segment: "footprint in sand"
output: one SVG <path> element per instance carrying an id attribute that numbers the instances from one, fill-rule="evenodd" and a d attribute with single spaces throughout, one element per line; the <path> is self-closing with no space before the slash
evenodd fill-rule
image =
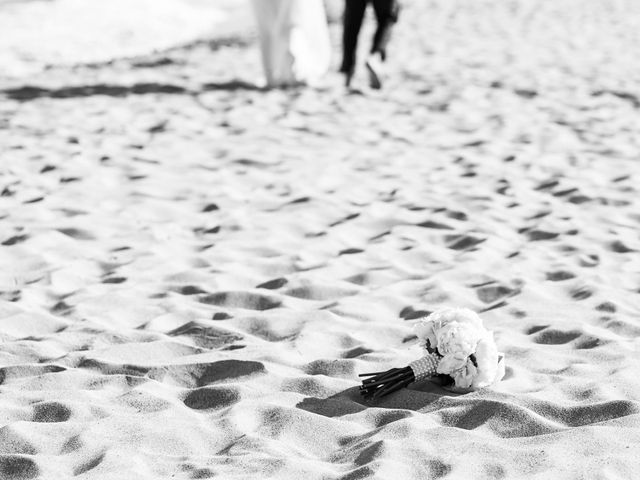
<path id="1" fill-rule="evenodd" d="M 512 296 L 518 293 L 519 290 L 508 287 L 504 285 L 486 285 L 476 289 L 476 294 L 481 301 L 489 304 L 508 296 Z"/>
<path id="2" fill-rule="evenodd" d="M 534 339 L 535 342 L 539 344 L 550 345 L 561 345 L 569 343 L 575 340 L 574 347 L 576 349 L 589 349 L 594 348 L 603 344 L 602 340 L 596 337 L 588 335 L 578 330 L 573 330 L 565 331 L 541 326 L 539 327 L 531 327 L 527 333 L 530 335 L 540 332 Z"/>
<path id="3" fill-rule="evenodd" d="M 278 289 L 287 284 L 288 282 L 286 278 L 278 278 L 263 283 L 256 286 L 256 288 L 260 288 L 272 290 Z"/>
<path id="4" fill-rule="evenodd" d="M 242 308 L 262 311 L 277 308 L 281 306 L 282 302 L 275 298 L 263 295 L 240 291 L 238 292 L 219 292 L 202 297 L 199 301 L 204 304 L 237 308 Z"/>
<path id="5" fill-rule="evenodd" d="M 71 410 L 65 406 L 57 402 L 42 402 L 34 406 L 34 412 L 32 421 L 42 423 L 55 423 L 67 421 L 71 416 Z"/>
<path id="6" fill-rule="evenodd" d="M 256 374 L 267 373 L 263 363 L 254 361 L 230 360 L 223 360 L 217 362 L 211 363 L 203 366 L 202 371 L 196 380 L 199 387 L 208 385 L 220 381 L 239 378 Z"/>
<path id="7" fill-rule="evenodd" d="M 224 387 L 214 386 L 216 387 L 204 387 L 193 390 L 185 397 L 184 404 L 188 407 L 196 410 L 217 409 L 227 407 L 239 401 L 240 397 L 237 389 Z"/>
<path id="8" fill-rule="evenodd" d="M 547 280 L 556 282 L 557 281 L 562 281 L 571 279 L 577 277 L 571 272 L 563 270 L 559 270 L 559 271 L 550 272 L 546 273 L 546 278 Z"/>
<path id="9" fill-rule="evenodd" d="M 399 317 L 405 320 L 412 320 L 420 318 L 426 317 L 432 313 L 431 311 L 418 309 L 419 310 L 415 310 L 412 306 L 407 306 L 400 311 Z"/>
<path id="10" fill-rule="evenodd" d="M 170 336 L 183 336 L 191 338 L 197 346 L 209 349 L 218 349 L 232 344 L 243 339 L 243 336 L 230 331 L 215 327 L 202 325 L 196 322 L 189 322 L 167 333 Z"/>
<path id="11" fill-rule="evenodd" d="M 481 243 L 485 242 L 487 238 L 482 238 L 476 237 L 469 235 L 450 235 L 445 237 L 445 239 L 448 243 L 448 248 L 455 250 L 468 250 L 473 248 Z"/>
<path id="12" fill-rule="evenodd" d="M 0 430 L 0 450 L 1 454 L 13 454 L 36 455 L 38 452 L 37 448 L 33 445 L 11 425 L 4 425 Z"/>
<path id="13" fill-rule="evenodd" d="M 617 309 L 615 304 L 611 302 L 607 301 L 604 302 L 596 306 L 596 310 L 598 311 L 611 313 L 615 313 Z"/>
<path id="14" fill-rule="evenodd" d="M 27 480 L 39 477 L 40 471 L 34 460 L 26 456 L 18 455 L 0 455 L 0 477 L 4 480 Z"/>
<path id="15" fill-rule="evenodd" d="M 85 461 L 80 464 L 73 469 L 73 475 L 78 476 L 83 474 L 99 466 L 103 461 L 106 454 L 105 453 L 101 453 Z"/>

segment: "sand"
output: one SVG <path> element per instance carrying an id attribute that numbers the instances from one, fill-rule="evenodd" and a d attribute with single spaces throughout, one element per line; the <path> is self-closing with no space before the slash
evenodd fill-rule
<path id="1" fill-rule="evenodd" d="M 319 88 L 263 91 L 255 33 L 225 36 L 135 58 L 74 66 L 56 65 L 27 77 L 2 75 L 0 89 L 0 479 L 340 479 L 633 479 L 640 468 L 640 256 L 639 122 L 638 5 L 631 0 L 431 1 L 408 3 L 393 44 L 387 86 L 381 93 L 368 90 L 363 69 L 349 93 L 335 74 Z M 477 310 L 507 356 L 507 377 L 495 387 L 459 396 L 426 381 L 370 404 L 359 398 L 357 373 L 405 365 L 421 354 L 411 327 L 415 320 L 444 305 Z M 333 41 L 338 49 L 339 26 L 332 24 Z"/>

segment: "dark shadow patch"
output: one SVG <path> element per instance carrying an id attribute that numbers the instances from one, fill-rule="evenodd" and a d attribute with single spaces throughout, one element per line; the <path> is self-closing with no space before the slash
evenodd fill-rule
<path id="1" fill-rule="evenodd" d="M 225 320 L 233 318 L 232 316 L 225 312 L 217 312 L 212 316 L 212 320 L 220 321 L 221 320 Z"/>
<path id="2" fill-rule="evenodd" d="M 355 347 L 343 353 L 342 356 L 344 358 L 356 358 L 362 355 L 375 352 L 374 351 L 374 350 L 359 346 L 360 347 Z"/>
<path id="3" fill-rule="evenodd" d="M 575 193 L 579 191 L 578 188 L 567 188 L 569 189 L 559 190 L 553 193 L 553 196 L 557 197 L 561 197 L 569 195 Z"/>
<path id="4" fill-rule="evenodd" d="M 367 446 L 359 452 L 357 456 L 354 461 L 355 465 L 362 466 L 367 465 L 376 461 L 382 456 L 384 445 L 383 441 L 379 440 Z"/>
<path id="5" fill-rule="evenodd" d="M 374 241 L 379 240 L 388 235 L 391 234 L 391 231 L 385 231 L 381 233 L 369 238 L 369 241 Z"/>
<path id="6" fill-rule="evenodd" d="M 430 475 L 428 478 L 433 479 L 437 479 L 442 478 L 448 475 L 452 470 L 452 466 L 440 460 L 437 459 L 427 460 L 426 465 Z"/>
<path id="7" fill-rule="evenodd" d="M 550 281 L 562 281 L 571 279 L 576 277 L 576 275 L 571 272 L 567 271 L 560 270 L 560 271 L 551 272 L 547 272 L 546 275 L 546 279 Z"/>
<path id="8" fill-rule="evenodd" d="M 542 191 L 551 189 L 560 184 L 558 180 L 548 180 L 543 182 L 542 182 L 535 187 L 534 190 L 538 191 Z"/>
<path id="9" fill-rule="evenodd" d="M 0 368 L 0 386 L 7 381 L 15 378 L 20 379 L 28 377 L 34 377 L 50 373 L 58 373 L 66 370 L 66 368 L 58 365 L 14 365 Z"/>
<path id="10" fill-rule="evenodd" d="M 536 333 L 549 327 L 547 326 L 549 325 L 536 325 L 538 326 L 533 326 L 529 328 L 526 332 L 527 335 L 531 335 Z"/>
<path id="11" fill-rule="evenodd" d="M 29 237 L 30 236 L 25 234 L 23 235 L 16 235 L 9 238 L 5 240 L 1 243 L 3 246 L 11 246 L 26 241 Z"/>
<path id="12" fill-rule="evenodd" d="M 532 99 L 538 96 L 538 92 L 534 90 L 526 89 L 514 89 L 514 93 L 518 96 L 527 99 Z"/>
<path id="13" fill-rule="evenodd" d="M 337 477 L 337 480 L 360 480 L 367 479 L 375 477 L 375 470 L 370 467 L 365 465 L 357 468 L 351 471 L 344 475 Z"/>
<path id="14" fill-rule="evenodd" d="M 4 480 L 27 480 L 39 477 L 40 471 L 34 460 L 28 457 L 19 455 L 0 455 L 0 477 Z"/>
<path id="15" fill-rule="evenodd" d="M 376 429 L 392 423 L 398 421 L 411 417 L 412 413 L 406 410 L 398 410 L 392 409 L 390 410 L 381 410 L 379 414 L 377 414 L 374 420 Z"/>
<path id="16" fill-rule="evenodd" d="M 360 214 L 358 213 L 353 213 L 339 220 L 334 222 L 329 225 L 330 227 L 334 227 L 356 218 L 360 216 Z"/>
<path id="17" fill-rule="evenodd" d="M 579 339 L 577 339 L 574 345 L 574 349 L 592 349 L 599 346 L 603 344 L 602 340 L 596 337 L 586 335 L 582 335 Z"/>
<path id="18" fill-rule="evenodd" d="M 531 216 L 526 219 L 531 220 L 542 218 L 552 213 L 551 211 L 541 211 Z"/>
<path id="19" fill-rule="evenodd" d="M 327 417 L 332 418 L 357 413 L 367 409 L 367 407 L 353 400 L 347 390 L 331 397 L 324 399 L 312 397 L 306 398 L 295 406 L 296 408 Z M 353 391 L 356 392 L 354 387 Z"/>
<path id="20" fill-rule="evenodd" d="M 417 224 L 417 226 L 424 228 L 446 230 L 453 230 L 453 227 L 449 226 L 449 225 L 432 221 L 427 221 Z"/>
<path id="21" fill-rule="evenodd" d="M 405 320 L 411 320 L 426 317 L 433 312 L 426 310 L 415 310 L 412 306 L 408 306 L 400 310 L 399 317 Z"/>
<path id="22" fill-rule="evenodd" d="M 360 253 L 364 252 L 364 250 L 357 248 L 346 248 L 348 249 L 341 250 L 338 255 L 340 256 L 343 255 L 347 255 Z"/>
<path id="23" fill-rule="evenodd" d="M 486 238 L 482 238 L 474 237 L 470 235 L 454 235 L 452 236 L 447 236 L 445 241 L 449 242 L 448 248 L 455 250 L 467 250 L 472 248 L 486 241 Z"/>
<path id="24" fill-rule="evenodd" d="M 266 373 L 265 365 L 260 362 L 236 360 L 221 360 L 207 365 L 199 378 L 197 378 L 197 387 L 208 386 L 209 384 L 223 380 L 239 378 L 256 374 Z"/>
<path id="25" fill-rule="evenodd" d="M 69 237 L 73 238 L 77 240 L 94 240 L 95 238 L 91 233 L 85 230 L 74 228 L 61 228 L 63 229 L 58 229 L 58 231 Z"/>
<path id="26" fill-rule="evenodd" d="M 181 86 L 169 84 L 149 83 L 140 83 L 129 86 L 104 84 L 85 85 L 65 87 L 55 89 L 51 89 L 33 86 L 26 86 L 10 89 L 0 90 L 0 93 L 13 100 L 22 101 L 29 101 L 41 98 L 64 99 L 89 97 L 99 95 L 114 97 L 124 97 L 132 95 L 161 94 L 185 94 L 190 93 L 187 89 Z"/>
<path id="27" fill-rule="evenodd" d="M 620 99 L 628 102 L 636 109 L 640 108 L 640 99 L 635 95 L 629 92 L 622 91 L 618 90 L 612 90 L 605 89 L 592 92 L 592 96 L 597 97 L 604 95 L 610 95 L 616 97 Z"/>
<path id="28" fill-rule="evenodd" d="M 125 277 L 109 277 L 102 280 L 103 285 L 104 284 L 118 284 L 126 282 L 127 278 Z"/>
<path id="29" fill-rule="evenodd" d="M 488 306 L 478 311 L 480 312 L 477 313 L 482 313 L 486 312 L 507 306 L 509 304 L 505 301 L 501 301 L 499 302 Z"/>
<path id="30" fill-rule="evenodd" d="M 221 387 L 205 387 L 193 390 L 188 394 L 184 400 L 184 404 L 188 407 L 195 410 L 216 409 L 227 407 L 235 403 L 239 400 L 239 395 L 236 389 Z"/>
<path id="31" fill-rule="evenodd" d="M 288 202 L 286 203 L 289 205 L 305 203 L 307 203 L 311 201 L 311 198 L 307 196 L 303 197 L 300 197 L 295 199 Z"/>
<path id="32" fill-rule="evenodd" d="M 592 404 L 585 404 L 573 406 L 565 406 L 543 403 L 534 406 L 534 410 L 539 414 L 570 427 L 579 427 L 603 422 L 637 414 L 640 410 L 637 403 L 629 400 L 614 400 Z"/>
<path id="33" fill-rule="evenodd" d="M 443 425 L 468 430 L 474 430 L 483 426 L 487 426 L 497 435 L 503 438 L 521 438 L 553 433 L 560 429 L 546 422 L 541 422 L 539 417 L 532 410 L 506 402 L 482 399 L 463 402 L 464 408 L 456 407 L 443 409 L 433 413 L 440 416 Z"/>
<path id="34" fill-rule="evenodd" d="M 588 298 L 592 296 L 593 292 L 590 288 L 586 287 L 581 287 L 579 288 L 573 289 L 570 293 L 571 297 L 576 300 L 583 300 Z"/>
<path id="35" fill-rule="evenodd" d="M 274 165 L 267 163 L 261 161 L 248 158 L 241 158 L 230 161 L 230 163 L 253 168 L 262 169 L 268 168 Z"/>
<path id="36" fill-rule="evenodd" d="M 55 423 L 67 421 L 71 416 L 71 410 L 67 407 L 57 402 L 44 402 L 35 405 L 32 420 L 33 422 L 44 423 Z"/>
<path id="37" fill-rule="evenodd" d="M 226 346 L 234 343 L 244 338 L 240 335 L 230 331 L 215 327 L 207 326 L 194 322 L 189 322 L 167 333 L 170 336 L 189 336 L 194 342 L 198 346 L 210 349 L 214 349 Z"/>
<path id="38" fill-rule="evenodd" d="M 144 60 L 136 61 L 132 63 L 132 67 L 137 68 L 154 68 L 177 64 L 178 62 L 172 58 L 166 57 L 163 57 L 155 59 L 149 60 Z M 182 62 L 179 63 L 182 64 Z"/>
<path id="39" fill-rule="evenodd" d="M 85 358 L 78 364 L 78 368 L 85 368 L 98 371 L 106 375 L 124 375 L 129 377 L 138 384 L 148 381 L 145 377 L 152 369 L 148 367 L 126 364 L 114 364 L 104 363 L 94 359 L 89 359 Z"/>
<path id="40" fill-rule="evenodd" d="M 21 291 L 19 290 L 14 290 L 12 291 L 0 291 L 0 299 L 11 302 L 16 302 L 20 300 L 22 296 Z"/>
<path id="41" fill-rule="evenodd" d="M 368 281 L 370 276 L 366 273 L 361 273 L 352 276 L 345 279 L 345 281 L 352 283 L 356 285 L 365 285 Z"/>
<path id="42" fill-rule="evenodd" d="M 478 297 L 482 302 L 487 303 L 491 303 L 496 301 L 507 296 L 511 296 L 518 291 L 503 285 L 489 285 L 482 287 L 476 289 L 476 293 Z"/>
<path id="43" fill-rule="evenodd" d="M 73 310 L 73 306 L 68 305 L 67 303 L 61 300 L 51 307 L 50 311 L 55 314 L 58 315 L 65 315 L 69 314 Z"/>
<path id="44" fill-rule="evenodd" d="M 460 211 L 448 210 L 447 209 L 446 214 L 448 217 L 456 220 L 465 221 L 469 218 L 468 217 L 466 213 Z"/>
<path id="45" fill-rule="evenodd" d="M 197 286 L 187 285 L 185 286 L 178 287 L 174 290 L 179 294 L 187 296 L 208 293 L 207 291 Z"/>
<path id="46" fill-rule="evenodd" d="M 615 313 L 617 310 L 617 308 L 615 304 L 611 302 L 607 301 L 606 301 L 596 306 L 596 310 L 598 311 L 611 313 Z"/>
<path id="47" fill-rule="evenodd" d="M 70 183 L 79 181 L 83 180 L 79 177 L 63 177 L 61 178 L 60 179 L 60 183 Z"/>
<path id="48" fill-rule="evenodd" d="M 237 350 L 241 349 L 246 348 L 246 345 L 232 344 L 234 345 L 229 345 L 221 349 L 221 350 L 226 351 L 230 351 Z"/>
<path id="49" fill-rule="evenodd" d="M 569 202 L 575 204 L 579 205 L 590 201 L 593 200 L 592 198 L 582 194 L 580 195 L 574 195 L 569 198 Z"/>
<path id="50" fill-rule="evenodd" d="M 559 235 L 558 233 L 545 231 L 541 230 L 531 230 L 526 233 L 527 237 L 529 241 L 538 241 L 549 240 L 557 238 Z"/>
<path id="51" fill-rule="evenodd" d="M 60 453 L 63 454 L 67 454 L 81 449 L 84 445 L 79 435 L 74 435 L 65 442 L 62 447 Z"/>
<path id="52" fill-rule="evenodd" d="M 598 265 L 599 263 L 599 256 L 596 254 L 588 254 L 590 255 L 581 256 L 579 260 L 580 261 L 580 265 L 584 267 L 594 267 Z"/>
<path id="53" fill-rule="evenodd" d="M 582 335 L 582 332 L 574 330 L 568 331 L 564 331 L 556 329 L 545 329 L 533 339 L 537 344 L 553 345 L 557 345 L 569 343 Z"/>
<path id="54" fill-rule="evenodd" d="M 73 471 L 73 475 L 78 476 L 91 470 L 97 467 L 104 460 L 105 454 L 104 452 L 77 466 Z"/>
<path id="55" fill-rule="evenodd" d="M 278 289 L 287 284 L 288 282 L 286 278 L 278 278 L 263 283 L 257 286 L 256 288 L 270 289 L 271 290 Z"/>
<path id="56" fill-rule="evenodd" d="M 262 311 L 280 307 L 282 302 L 275 298 L 248 292 L 220 292 L 201 297 L 199 302 L 210 305 L 223 306 Z"/>
<path id="57" fill-rule="evenodd" d="M 616 253 L 629 253 L 638 251 L 627 246 L 622 242 L 618 240 L 615 241 L 611 242 L 609 246 L 612 251 Z"/>
<path id="58" fill-rule="evenodd" d="M 193 479 L 200 479 L 211 478 L 215 476 L 215 472 L 212 470 L 208 468 L 198 468 L 192 471 L 190 478 Z"/>
<path id="59" fill-rule="evenodd" d="M 211 203 L 202 208 L 202 212 L 206 213 L 208 212 L 220 210 L 217 204 Z"/>
<path id="60" fill-rule="evenodd" d="M 212 82 L 206 83 L 201 86 L 201 92 L 218 91 L 228 91 L 232 92 L 237 91 L 261 91 L 265 89 L 255 84 L 251 83 L 241 80 L 235 79 L 237 80 L 233 80 L 221 82 Z"/>
<path id="61" fill-rule="evenodd" d="M 194 233 L 199 234 L 218 234 L 221 228 L 220 226 L 214 226 L 216 227 L 208 228 L 203 228 L 199 227 L 193 229 Z"/>
<path id="62" fill-rule="evenodd" d="M 0 454 L 13 454 L 36 455 L 38 452 L 37 448 L 15 431 L 13 429 L 10 425 L 4 425 L 0 430 Z"/>

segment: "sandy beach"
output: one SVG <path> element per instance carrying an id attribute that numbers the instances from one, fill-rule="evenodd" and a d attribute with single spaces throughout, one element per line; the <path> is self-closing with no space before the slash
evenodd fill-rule
<path id="1" fill-rule="evenodd" d="M 349 92 L 336 72 L 314 88 L 264 90 L 256 35 L 244 2 L 191 2 L 179 15 L 189 31 L 167 27 L 177 2 L 157 11 L 153 26 L 164 38 L 123 44 L 117 32 L 93 54 L 49 27 L 46 50 L 34 47 L 23 29 L 0 39 L 0 59 L 10 59 L 14 70 L 0 68 L 0 480 L 56 480 L 263 479 L 347 480 L 370 479 L 635 479 L 640 471 L 640 90 L 640 4 L 631 0 L 430 0 L 407 2 L 392 42 L 385 89 L 370 91 L 362 68 Z M 426 380 L 372 403 L 360 398 L 358 374 L 406 365 L 422 355 L 413 328 L 416 320 L 445 305 L 478 311 L 506 358 L 506 377 L 495 386 L 460 396 Z M 74 0 L 11 2 L 0 2 L 0 25 L 31 25 L 33 8 L 46 18 Z M 337 71 L 341 25 L 330 24 Z M 371 22 L 361 38 L 366 49 Z M 333 20 L 341 4 L 331 3 Z"/>

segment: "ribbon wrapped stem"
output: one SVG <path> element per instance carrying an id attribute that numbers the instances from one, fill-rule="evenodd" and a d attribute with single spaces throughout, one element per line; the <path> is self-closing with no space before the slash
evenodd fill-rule
<path id="1" fill-rule="evenodd" d="M 437 353 L 433 353 L 413 362 L 403 368 L 393 368 L 385 372 L 378 372 L 361 374 L 360 377 L 369 377 L 362 381 L 360 388 L 360 393 L 367 399 L 376 399 L 401 389 L 416 381 L 422 380 L 437 375 L 437 367 L 441 357 Z"/>

